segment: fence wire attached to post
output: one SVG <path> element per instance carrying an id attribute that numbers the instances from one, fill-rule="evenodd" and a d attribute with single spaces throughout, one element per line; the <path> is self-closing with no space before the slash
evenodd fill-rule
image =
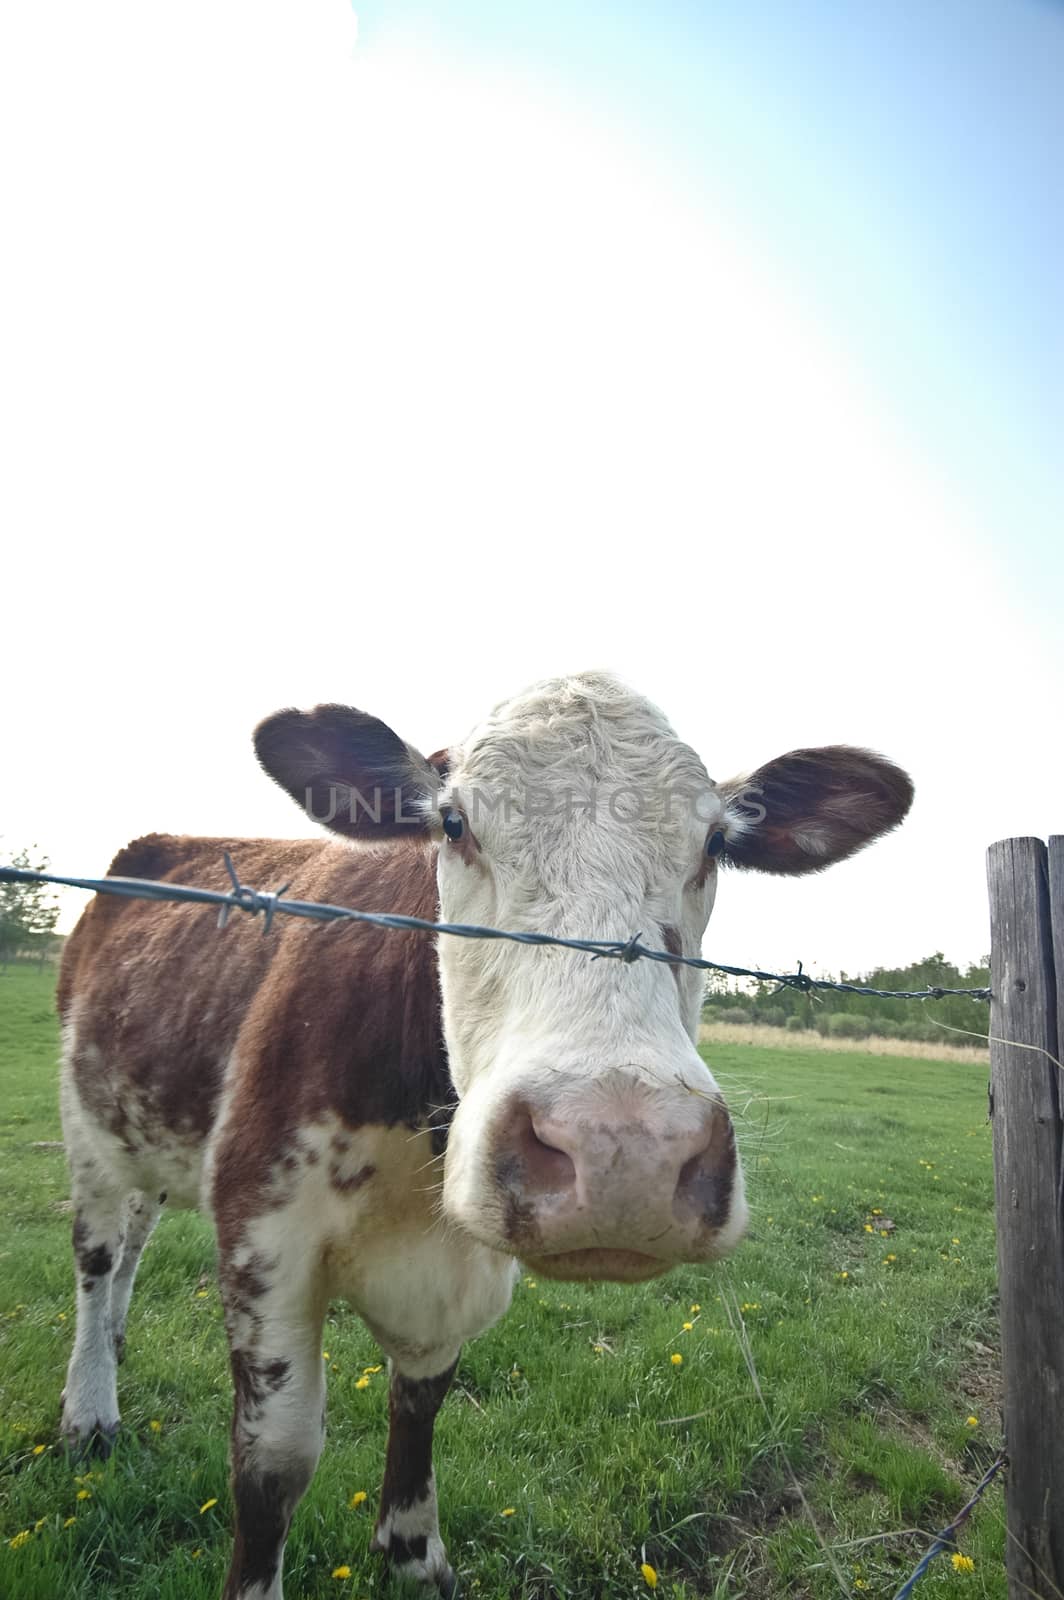
<path id="1" fill-rule="evenodd" d="M 168 902 L 213 905 L 219 908 L 219 926 L 225 926 L 230 910 L 239 910 L 254 916 L 262 912 L 266 934 L 276 913 L 327 922 L 345 920 L 396 930 L 410 930 L 471 939 L 501 940 L 532 946 L 559 947 L 589 954 L 594 959 L 613 959 L 628 963 L 641 959 L 763 981 L 803 992 L 829 991 L 878 998 L 922 1000 L 959 996 L 982 1000 L 991 999 L 991 989 L 930 986 L 923 989 L 897 991 L 809 977 L 798 962 L 797 972 L 783 974 L 724 964 L 649 948 L 639 942 L 639 933 L 626 940 L 571 938 L 531 931 L 509 931 L 477 925 L 435 922 L 413 916 L 362 910 L 319 902 L 283 899 L 287 886 L 275 891 L 262 892 L 242 883 L 227 851 L 224 860 L 233 888 L 227 892 L 126 877 L 79 878 L 10 867 L 0 867 L 0 883 L 43 882 L 123 897 Z"/>

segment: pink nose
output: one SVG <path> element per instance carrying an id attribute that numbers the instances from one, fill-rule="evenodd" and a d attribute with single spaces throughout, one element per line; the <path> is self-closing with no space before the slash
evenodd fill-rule
<path id="1" fill-rule="evenodd" d="M 538 1108 L 523 1100 L 513 1100 L 496 1129 L 494 1173 L 502 1201 L 508 1242 L 518 1256 L 535 1257 L 542 1270 L 544 1257 L 587 1251 L 632 1251 L 664 1263 L 701 1260 L 723 1252 L 713 1246 L 731 1219 L 736 1190 L 737 1161 L 732 1123 L 721 1100 L 687 1096 L 665 1113 L 652 1110 L 651 1098 L 639 1084 L 616 1088 L 606 1097 L 599 1088 L 558 1108 Z"/>

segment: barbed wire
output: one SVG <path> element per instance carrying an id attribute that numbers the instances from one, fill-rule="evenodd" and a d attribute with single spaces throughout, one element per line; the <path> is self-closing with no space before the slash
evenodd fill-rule
<path id="1" fill-rule="evenodd" d="M 327 922 L 345 920 L 389 929 L 410 930 L 470 939 L 506 941 L 531 946 L 553 946 L 590 954 L 593 959 L 613 959 L 628 963 L 643 959 L 779 984 L 779 990 L 792 989 L 811 994 L 822 990 L 876 998 L 923 1000 L 958 996 L 989 1001 L 990 988 L 955 988 L 931 985 L 919 990 L 891 990 L 809 977 L 798 962 L 796 972 L 783 974 L 719 963 L 646 947 L 640 943 L 641 933 L 634 933 L 628 941 L 573 938 L 530 931 L 520 932 L 468 924 L 443 923 L 396 913 L 373 912 L 321 902 L 284 899 L 288 884 L 275 891 L 259 891 L 241 882 L 228 851 L 222 854 L 233 888 L 227 892 L 119 876 L 100 878 L 73 877 L 14 867 L 0 867 L 0 883 L 44 882 L 104 894 L 155 901 L 211 905 L 219 907 L 218 926 L 224 927 L 232 910 L 263 916 L 263 933 L 268 933 L 276 913 Z"/>
<path id="2" fill-rule="evenodd" d="M 956 1553 L 956 1535 L 1001 1469 L 1009 1464 L 1007 1456 L 1002 1452 L 986 1471 L 969 1499 L 949 1524 L 937 1535 L 911 1575 L 895 1594 L 894 1600 L 909 1600 L 917 1581 L 924 1575 L 935 1556 L 951 1547 Z"/>

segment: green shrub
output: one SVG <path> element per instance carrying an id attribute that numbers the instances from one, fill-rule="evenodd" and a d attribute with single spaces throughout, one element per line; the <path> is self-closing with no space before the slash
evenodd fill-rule
<path id="1" fill-rule="evenodd" d="M 748 1024 L 752 1021 L 751 1014 L 747 1009 L 740 1007 L 729 1007 L 723 1012 L 721 1020 L 736 1024 Z"/>
<path id="2" fill-rule="evenodd" d="M 833 1037 L 855 1039 L 868 1038 L 872 1030 L 868 1019 L 856 1013 L 843 1012 L 830 1014 L 827 1019 L 827 1033 Z"/>
<path id="3" fill-rule="evenodd" d="M 810 1024 L 805 1016 L 797 1015 L 787 1016 L 784 1026 L 786 1030 L 791 1032 L 806 1031 L 810 1028 Z"/>
<path id="4" fill-rule="evenodd" d="M 787 1014 L 783 1006 L 769 1005 L 761 1009 L 756 1014 L 756 1021 L 774 1027 L 783 1027 L 787 1020 Z"/>

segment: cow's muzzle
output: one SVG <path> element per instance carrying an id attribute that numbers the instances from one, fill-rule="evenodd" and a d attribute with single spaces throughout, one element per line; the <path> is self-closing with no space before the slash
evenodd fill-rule
<path id="1" fill-rule="evenodd" d="M 631 1281 L 654 1276 L 681 1262 L 701 1262 L 725 1255 L 742 1236 L 747 1218 L 732 1122 L 719 1095 L 669 1094 L 668 1110 L 662 1110 L 662 1095 L 648 1092 L 645 1083 L 613 1073 L 608 1094 L 601 1083 L 550 1105 L 520 1095 L 511 1099 L 494 1125 L 491 1168 L 507 1247 L 542 1275 L 559 1278 Z"/>

